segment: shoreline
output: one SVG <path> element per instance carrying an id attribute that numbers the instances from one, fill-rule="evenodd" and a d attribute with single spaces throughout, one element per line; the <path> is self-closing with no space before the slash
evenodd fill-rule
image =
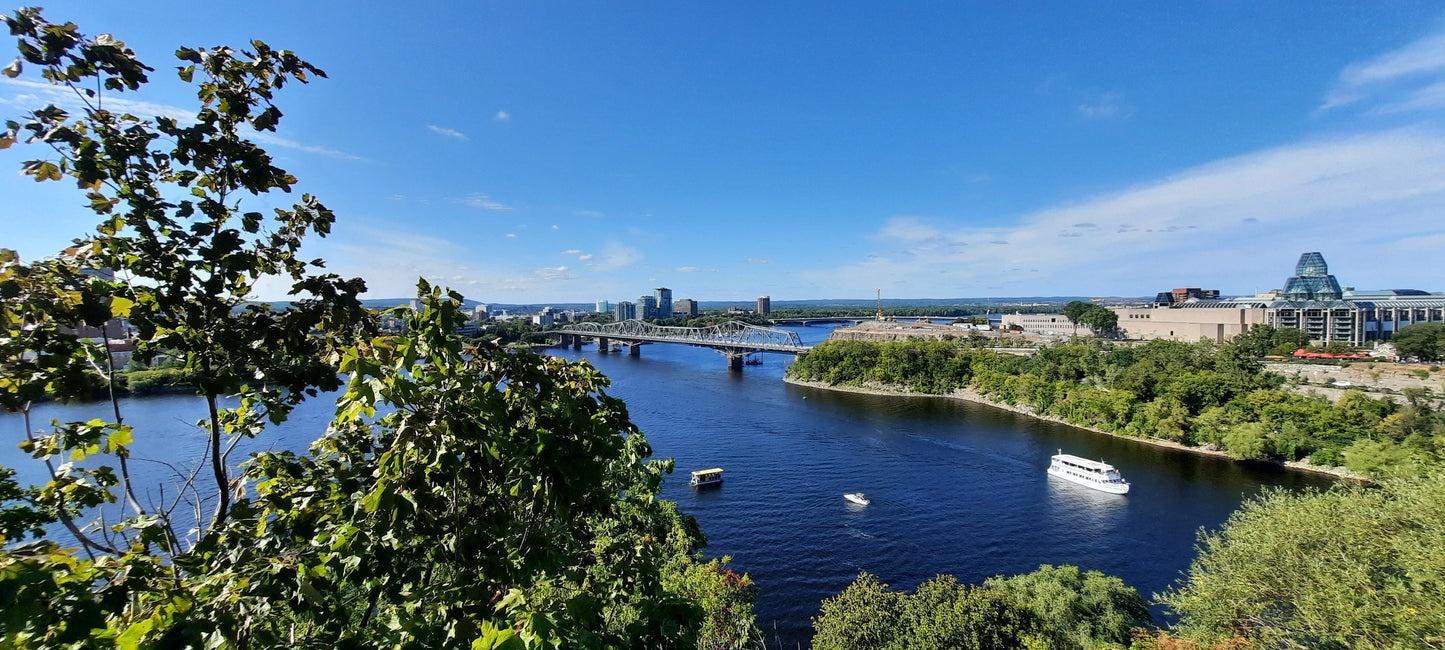
<path id="1" fill-rule="evenodd" d="M 1188 446 L 1177 442 L 1155 438 L 1128 436 L 1070 422 L 1060 417 L 1035 413 L 1025 407 L 992 401 L 982 394 L 967 388 L 956 389 L 950 394 L 936 394 L 920 393 L 881 384 L 865 386 L 831 385 L 827 383 L 797 379 L 785 375 L 782 380 L 786 384 L 824 390 L 886 396 L 943 398 L 957 400 L 1005 410 L 1036 419 L 1048 421 L 1099 434 L 1161 447 L 1221 458 L 1234 461 L 1225 451 Z M 1342 480 L 1369 481 L 1368 477 L 1357 475 L 1341 467 L 1324 467 L 1312 465 L 1307 461 L 1258 461 L 1272 463 L 1288 469 L 1328 475 Z"/>

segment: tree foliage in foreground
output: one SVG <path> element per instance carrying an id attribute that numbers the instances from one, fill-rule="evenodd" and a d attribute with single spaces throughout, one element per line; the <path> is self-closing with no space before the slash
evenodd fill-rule
<path id="1" fill-rule="evenodd" d="M 1044 565 L 1034 572 L 1010 577 L 997 576 L 986 580 L 983 586 L 1011 594 L 1017 602 L 1030 610 L 1050 636 L 1053 647 L 1062 650 L 1089 650 L 1118 647 L 1129 644 L 1135 629 L 1152 623 L 1147 601 L 1120 579 L 1097 571 L 1081 571 L 1078 567 L 1066 565 L 1058 566 Z"/>
<path id="2" fill-rule="evenodd" d="M 1077 567 L 1044 565 L 1034 572 L 1018 576 L 989 578 L 980 588 L 961 584 L 953 576 L 941 575 L 920 585 L 913 593 L 892 592 L 874 576 L 865 572 L 838 596 L 825 600 L 820 616 L 814 619 L 814 647 L 821 650 L 851 648 L 897 649 L 916 648 L 1048 648 L 1056 650 L 1085 650 L 1127 647 L 1137 626 L 1151 623 L 1145 600 L 1120 580 L 1095 571 L 1081 572 Z"/>
<path id="3" fill-rule="evenodd" d="M 1200 553 L 1181 585 L 1160 598 L 1181 617 L 1176 634 L 1208 644 L 1239 636 L 1267 648 L 1425 649 L 1445 647 L 1445 475 L 1385 481 L 1379 488 L 1340 487 L 1325 493 L 1290 494 L 1281 491 L 1247 502 L 1218 532 L 1201 534 Z"/>
<path id="4" fill-rule="evenodd" d="M 952 576 L 942 575 L 922 584 L 912 594 L 891 591 L 874 576 L 864 572 L 839 595 L 824 600 L 820 614 L 813 622 L 815 633 L 811 643 L 816 650 L 904 650 L 914 648 L 989 650 L 1043 649 L 1050 647 L 1033 614 L 1006 593 L 962 584 Z"/>
<path id="5" fill-rule="evenodd" d="M 608 381 L 590 366 L 463 342 L 453 334 L 463 319 L 460 296 L 420 284 L 421 312 L 398 308 L 393 315 L 411 320 L 403 336 L 375 336 L 356 298 L 363 283 L 318 272 L 323 263 L 298 257 L 303 237 L 328 232 L 334 216 L 312 197 L 268 215 L 243 210 L 245 202 L 296 183 L 245 135 L 274 127 L 281 114 L 272 101 L 281 86 L 322 72 L 285 51 L 254 41 L 249 50 L 181 48 L 179 77 L 196 85 L 201 108 L 188 122 L 109 112 L 104 94 L 139 89 L 151 70 L 110 35 L 86 39 L 73 24 L 50 24 L 31 8 L 4 18 L 22 53 L 3 73 L 13 77 L 28 69 L 77 93 L 76 115 L 51 104 L 5 126 L 0 149 L 26 139 L 58 157 L 23 164 L 36 181 L 75 180 L 102 221 L 94 234 L 54 257 L 26 263 L 7 250 L 0 259 L 0 406 L 26 414 L 26 448 L 50 477 L 45 485 L 25 489 L 0 467 L 0 647 L 590 648 L 594 647 L 756 647 L 750 581 L 696 555 L 703 538 L 694 521 L 655 496 L 671 462 L 647 460 L 651 450 L 620 402 L 603 393 Z M 202 456 L 175 462 L 181 493 L 158 498 L 133 482 L 126 468 L 133 440 L 148 434 L 145 422 L 126 423 L 122 401 L 112 399 L 115 417 L 33 431 L 28 408 L 37 398 L 80 396 L 94 375 L 115 378 L 104 344 L 79 337 L 76 327 L 101 325 L 120 315 L 139 328 L 139 355 L 165 350 L 182 356 L 206 405 L 194 435 L 204 441 Z M 284 421 L 296 403 L 340 387 L 334 419 L 304 454 L 276 451 L 254 455 L 238 474 L 228 455 L 237 443 Z M 297 298 L 285 312 L 243 303 L 263 276 L 288 279 Z M 220 398 L 239 385 L 237 408 L 220 408 Z"/>

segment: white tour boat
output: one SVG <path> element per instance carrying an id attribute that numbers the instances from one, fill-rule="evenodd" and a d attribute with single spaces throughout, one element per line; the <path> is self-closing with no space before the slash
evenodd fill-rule
<path id="1" fill-rule="evenodd" d="M 843 495 L 846 500 L 852 503 L 864 506 L 870 505 L 871 501 L 865 497 L 864 493 L 860 492 L 856 493 L 848 493 Z"/>
<path id="2" fill-rule="evenodd" d="M 708 469 L 691 472 L 691 476 L 690 485 L 694 487 L 719 484 L 723 483 L 722 474 L 724 470 L 721 468 Z"/>
<path id="3" fill-rule="evenodd" d="M 1047 471 L 1049 475 L 1112 494 L 1126 494 L 1130 488 L 1130 483 L 1125 480 L 1114 467 L 1102 461 L 1091 460 L 1063 453 L 1058 454 L 1053 456 L 1051 464 Z"/>

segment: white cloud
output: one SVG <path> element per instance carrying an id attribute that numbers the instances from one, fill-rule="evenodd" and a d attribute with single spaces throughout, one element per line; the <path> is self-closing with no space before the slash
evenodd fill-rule
<path id="1" fill-rule="evenodd" d="M 560 226 L 555 224 L 554 224 L 549 227 L 553 230 L 560 230 Z"/>
<path id="2" fill-rule="evenodd" d="M 700 267 L 694 266 L 680 266 L 675 269 L 676 272 L 685 273 L 692 273 L 700 271 Z"/>
<path id="3" fill-rule="evenodd" d="M 467 135 L 460 131 L 435 125 L 427 125 L 427 129 L 435 133 L 451 138 L 465 140 L 469 139 Z"/>
<path id="4" fill-rule="evenodd" d="M 547 281 L 551 281 L 573 279 L 576 277 L 569 273 L 567 265 L 553 267 L 544 267 L 536 270 L 535 273 L 541 279 Z"/>
<path id="5" fill-rule="evenodd" d="M 805 274 L 831 290 L 856 292 L 857 286 L 893 286 L 920 296 L 1011 295 L 1058 295 L 1147 289 L 1154 284 L 1203 277 L 1253 277 L 1258 281 L 1257 264 L 1286 268 L 1298 250 L 1342 250 L 1341 260 L 1355 256 L 1372 260 L 1370 268 L 1387 267 L 1391 247 L 1369 243 L 1440 230 L 1439 214 L 1445 211 L 1445 134 L 1423 127 L 1298 143 L 1222 160 L 1138 187 L 1028 214 L 1013 224 L 990 228 L 960 227 L 901 216 L 886 221 L 874 237 L 882 249 L 852 265 Z M 1030 289 L 1011 293 L 1009 287 Z"/>
<path id="6" fill-rule="evenodd" d="M 496 211 L 510 211 L 512 208 L 494 200 L 485 194 L 474 192 L 459 200 L 463 204 L 480 209 Z"/>
<path id="7" fill-rule="evenodd" d="M 494 121 L 509 121 L 511 118 L 511 114 L 505 111 L 499 111 L 493 116 Z"/>
<path id="8" fill-rule="evenodd" d="M 1384 104 L 1370 111 L 1371 114 L 1383 114 L 1445 109 L 1445 81 L 1440 81 L 1415 90 L 1399 101 Z"/>
<path id="9" fill-rule="evenodd" d="M 594 258 L 594 254 L 583 254 L 578 256 L 578 260 L 582 261 L 586 261 L 590 260 Z"/>
<path id="10" fill-rule="evenodd" d="M 1445 73 L 1445 31 L 1437 31 L 1400 48 L 1365 61 L 1350 64 L 1341 73 L 1333 88 L 1328 92 L 1321 110 L 1333 108 L 1357 102 L 1400 82 L 1424 76 Z"/>
<path id="11" fill-rule="evenodd" d="M 516 233 L 508 233 L 504 236 L 507 238 L 515 238 L 517 237 Z"/>
<path id="12" fill-rule="evenodd" d="M 1102 93 L 1090 93 L 1076 108 L 1080 115 L 1092 119 L 1121 119 L 1129 117 L 1134 113 L 1134 108 L 1125 102 L 1122 94 L 1117 92 L 1106 92 Z"/>
<path id="13" fill-rule="evenodd" d="M 588 265 L 596 270 L 605 271 L 621 269 L 643 259 L 643 254 L 638 249 L 615 242 L 608 242 L 605 246 L 599 257 L 592 258 Z"/>
<path id="14" fill-rule="evenodd" d="M 750 257 L 744 259 L 744 262 L 751 264 L 767 264 L 771 262 L 771 259 L 766 257 Z"/>
<path id="15" fill-rule="evenodd" d="M 266 145 L 295 149 L 304 152 L 344 160 L 360 161 L 365 159 L 359 156 L 317 145 L 308 145 L 280 137 L 268 132 L 252 132 L 248 137 Z"/>
<path id="16" fill-rule="evenodd" d="M 922 223 L 918 218 L 903 216 L 890 219 L 879 233 L 879 237 L 916 242 L 932 240 L 940 236 L 941 232 L 936 228 Z"/>
<path id="17" fill-rule="evenodd" d="M 569 249 L 561 252 L 560 254 L 565 255 L 578 255 L 582 253 L 582 251 L 578 249 Z"/>

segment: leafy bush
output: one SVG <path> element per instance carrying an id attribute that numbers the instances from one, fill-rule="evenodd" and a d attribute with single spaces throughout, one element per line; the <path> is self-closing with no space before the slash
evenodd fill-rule
<path id="1" fill-rule="evenodd" d="M 1174 632 L 1190 640 L 1210 645 L 1238 637 L 1268 648 L 1437 648 L 1445 626 L 1445 599 L 1440 596 L 1445 581 L 1445 475 L 1424 478 L 1387 480 L 1378 488 L 1342 486 L 1328 492 L 1297 494 L 1275 491 L 1243 505 L 1218 532 L 1200 534 L 1200 553 L 1185 580 L 1159 598 L 1181 618 Z"/>
<path id="2" fill-rule="evenodd" d="M 1059 650 L 1093 650 L 1097 648 L 1115 648 L 1129 643 L 1135 629 L 1152 623 L 1147 601 L 1120 579 L 1097 571 L 1081 571 L 1078 567 L 1042 565 L 1035 572 L 1011 577 L 993 577 L 984 582 L 985 587 L 1011 594 L 1019 604 L 1031 611 L 1040 626 L 1050 638 L 1052 648 Z"/>
<path id="3" fill-rule="evenodd" d="M 1021 648 L 1048 648 L 1048 644 L 1031 612 L 1020 605 L 1006 592 L 962 585 L 952 576 L 941 575 L 922 584 L 911 594 L 890 591 L 874 576 L 865 572 L 839 595 L 824 600 L 821 614 L 813 620 L 815 632 L 812 642 L 814 650 L 903 650 L 915 648 L 966 648 L 982 650 L 1015 650 Z"/>

